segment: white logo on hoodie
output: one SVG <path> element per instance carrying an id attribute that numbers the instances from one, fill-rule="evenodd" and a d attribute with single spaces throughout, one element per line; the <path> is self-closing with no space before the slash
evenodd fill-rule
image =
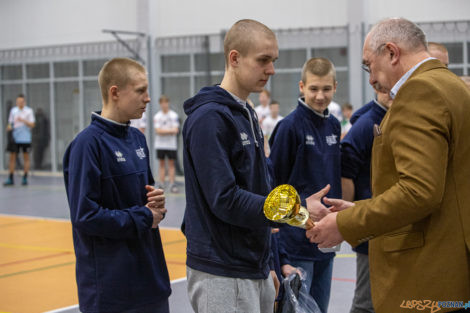
<path id="1" fill-rule="evenodd" d="M 308 145 L 315 145 L 314 137 L 311 135 L 306 135 L 306 140 L 305 144 Z"/>
<path id="2" fill-rule="evenodd" d="M 330 146 L 336 144 L 337 144 L 337 135 L 331 134 L 333 135 L 327 136 L 326 137 L 326 143 Z"/>
<path id="3" fill-rule="evenodd" d="M 141 160 L 146 157 L 144 150 L 141 146 L 140 148 L 135 150 L 137 155 Z"/>
<path id="4" fill-rule="evenodd" d="M 121 152 L 118 150 L 119 151 L 115 151 L 115 154 L 117 158 L 117 162 L 126 162 L 126 160 L 123 156 L 122 152 Z"/>
<path id="5" fill-rule="evenodd" d="M 242 144 L 243 146 L 251 144 L 250 139 L 249 141 L 248 136 L 245 132 L 241 132 L 240 135 L 242 142 Z"/>

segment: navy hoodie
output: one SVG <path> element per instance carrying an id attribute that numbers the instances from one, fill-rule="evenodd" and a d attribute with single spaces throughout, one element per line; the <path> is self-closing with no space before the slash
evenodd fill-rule
<path id="1" fill-rule="evenodd" d="M 333 198 L 341 198 L 341 184 L 340 151 L 339 140 L 341 131 L 340 122 L 325 109 L 325 114 L 319 114 L 315 112 L 304 103 L 303 99 L 299 99 L 297 108 L 285 118 L 278 123 L 270 139 L 271 152 L 270 159 L 273 164 L 275 185 L 290 184 L 297 190 L 304 206 L 306 198 L 329 184 L 331 188 L 327 196 Z M 305 234 L 305 230 L 299 228 L 286 226 L 280 229 L 280 244 L 291 258 L 301 260 L 322 260 L 334 257 L 335 253 L 322 253 L 315 244 L 310 243 Z"/>
<path id="2" fill-rule="evenodd" d="M 93 112 L 91 124 L 74 139 L 68 147 L 64 156 L 64 178 L 70 210 L 76 259 L 76 275 L 80 308 L 80 312 L 120 312 L 162 302 L 168 298 L 171 292 L 169 278 L 162 247 L 159 230 L 151 228 L 153 220 L 152 213 L 145 205 L 147 201 L 145 185 L 154 183 L 149 165 L 148 150 L 144 135 L 135 128 L 108 120 Z"/>
<path id="3" fill-rule="evenodd" d="M 373 100 L 361 108 L 362 116 L 360 113 L 354 114 L 357 116 L 350 130 L 341 142 L 341 159 L 342 177 L 353 179 L 354 185 L 354 201 L 368 199 L 372 197 L 370 182 L 370 168 L 372 148 L 374 138 L 373 135 L 373 128 L 374 124 L 380 125 L 383 118 L 386 113 L 386 109 Z M 368 241 L 356 247 L 354 250 L 363 254 L 368 254 Z"/>
<path id="4" fill-rule="evenodd" d="M 215 275 L 238 278 L 264 279 L 268 276 L 270 268 L 270 223 L 263 214 L 263 205 L 266 197 L 270 191 L 269 176 L 263 148 L 263 137 L 253 110 L 249 105 L 244 106 L 239 103 L 226 91 L 218 86 L 202 88 L 198 94 L 184 103 L 184 109 L 187 116 L 183 129 L 185 184 L 186 188 L 186 208 L 182 228 L 187 239 L 187 265 L 194 269 Z"/>

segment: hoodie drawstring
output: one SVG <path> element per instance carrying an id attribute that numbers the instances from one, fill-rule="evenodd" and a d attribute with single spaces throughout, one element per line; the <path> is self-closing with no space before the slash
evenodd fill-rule
<path id="1" fill-rule="evenodd" d="M 256 147 L 260 147 L 259 146 L 255 132 L 254 128 L 253 121 L 251 114 L 249 110 L 246 106 L 245 104 L 244 108 L 247 112 L 249 117 L 250 123 L 251 128 L 254 140 Z"/>

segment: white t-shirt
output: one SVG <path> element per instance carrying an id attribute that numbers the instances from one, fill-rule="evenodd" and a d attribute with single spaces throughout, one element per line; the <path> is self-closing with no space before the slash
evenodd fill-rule
<path id="1" fill-rule="evenodd" d="M 270 110 L 269 105 L 268 105 L 264 107 L 261 104 L 254 109 L 257 114 L 259 121 L 263 121 L 267 116 L 270 116 Z"/>
<path id="2" fill-rule="evenodd" d="M 153 120 L 153 124 L 156 131 L 158 127 L 159 128 L 164 129 L 179 128 L 179 121 L 177 113 L 171 110 L 166 113 L 162 111 L 158 111 L 155 115 Z M 177 150 L 177 134 L 169 135 L 159 135 L 156 133 L 155 136 L 155 149 L 162 150 Z"/>
<path id="3" fill-rule="evenodd" d="M 145 111 L 140 119 L 131 119 L 130 122 L 130 126 L 140 129 L 145 129 L 146 127 L 147 120 L 146 119 L 146 114 Z"/>
<path id="4" fill-rule="evenodd" d="M 330 113 L 334 116 L 341 122 L 343 118 L 341 110 L 341 106 L 337 103 L 333 101 L 332 100 L 328 106 L 328 109 Z"/>
<path id="5" fill-rule="evenodd" d="M 268 115 L 264 120 L 262 124 L 262 128 L 264 136 L 265 136 L 269 139 L 275 127 L 279 121 L 283 119 L 283 117 L 279 115 L 274 120 L 271 115 Z"/>
<path id="6" fill-rule="evenodd" d="M 13 137 L 16 143 L 31 143 L 31 129 L 23 122 L 19 119 L 25 120 L 30 123 L 35 123 L 35 118 L 33 110 L 29 106 L 24 106 L 21 110 L 17 105 L 11 109 L 8 121 L 13 128 Z"/>

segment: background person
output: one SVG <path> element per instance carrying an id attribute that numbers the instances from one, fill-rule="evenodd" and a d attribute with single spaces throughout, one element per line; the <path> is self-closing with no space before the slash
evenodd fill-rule
<path id="1" fill-rule="evenodd" d="M 328 214 L 307 233 L 308 237 L 322 247 L 333 246 L 345 238 L 353 247 L 369 239 L 371 289 L 375 312 L 408 312 L 406 300 L 423 300 L 440 301 L 440 299 L 465 300 L 470 298 L 470 263 L 469 259 L 470 243 L 470 179 L 470 157 L 470 142 L 467 137 L 470 132 L 470 92 L 461 79 L 451 72 L 439 61 L 431 58 L 427 50 L 425 35 L 419 27 L 406 19 L 395 18 L 381 21 L 371 29 L 364 42 L 363 59 L 364 68 L 370 72 L 369 83 L 380 91 L 389 92 L 394 102 L 380 125 L 374 128 L 375 136 L 372 155 L 372 199 L 352 203 L 342 200 L 323 200 L 329 205 L 334 204 L 333 210 L 345 210 Z M 459 311 L 454 308 L 441 308 L 442 312 Z"/>
<path id="2" fill-rule="evenodd" d="M 332 197 L 341 197 L 340 154 L 340 141 L 341 129 L 339 121 L 329 113 L 328 107 L 336 90 L 337 83 L 334 65 L 326 58 L 310 58 L 303 66 L 299 88 L 303 96 L 297 100 L 298 106 L 293 112 L 280 121 L 270 139 L 271 152 L 270 159 L 273 165 L 275 186 L 283 184 L 290 184 L 296 189 L 303 202 L 310 194 L 328 184 L 332 185 L 328 195 Z M 287 264 L 281 264 L 284 277 L 291 273 L 293 267 L 301 267 L 307 272 L 306 283 L 307 289 L 316 302 L 323 313 L 327 312 L 329 303 L 334 256 L 333 252 L 325 253 L 321 252 L 316 245 L 309 242 L 305 235 L 305 230 L 294 227 L 281 227 L 279 234 L 279 244 L 288 256 Z"/>
<path id="3" fill-rule="evenodd" d="M 162 95 L 159 99 L 160 110 L 155 115 L 153 121 L 156 135 L 155 138 L 155 147 L 159 164 L 159 184 L 161 188 L 164 188 L 166 175 L 168 172 L 169 182 L 169 187 L 171 192 L 176 193 L 179 191 L 175 183 L 175 161 L 177 157 L 177 136 L 179 132 L 179 118 L 177 113 L 170 109 L 170 100 L 166 95 Z M 166 164 L 168 167 L 168 171 L 166 170 Z"/>
<path id="4" fill-rule="evenodd" d="M 261 104 L 255 107 L 255 111 L 257 114 L 259 124 L 262 126 L 263 124 L 264 119 L 270 115 L 270 108 L 269 106 L 271 102 L 271 95 L 269 91 L 265 89 L 263 89 L 259 94 L 259 103 Z"/>
<path id="5" fill-rule="evenodd" d="M 163 190 L 153 188 L 154 181 L 150 168 L 149 152 L 144 135 L 136 128 L 129 126 L 129 120 L 140 118 L 149 102 L 148 83 L 146 72 L 142 65 L 130 59 L 116 58 L 105 63 L 99 74 L 99 82 L 103 103 L 102 112 L 93 112 L 91 124 L 76 136 L 68 147 L 64 156 L 64 178 L 70 210 L 76 259 L 76 274 L 80 312 L 169 313 L 168 298 L 171 292 L 169 279 L 158 226 L 165 214 Z"/>
<path id="6" fill-rule="evenodd" d="M 340 123 L 341 127 L 341 139 L 343 139 L 350 129 L 352 125 L 350 121 L 351 118 L 353 113 L 353 107 L 350 103 L 346 102 L 341 106 L 341 110 L 343 118 Z"/>
<path id="7" fill-rule="evenodd" d="M 439 43 L 435 42 L 428 42 L 428 51 L 431 57 L 437 58 L 440 62 L 441 61 L 447 68 L 449 64 L 449 57 L 447 48 L 443 45 Z"/>
<path id="8" fill-rule="evenodd" d="M 37 108 L 35 116 L 35 126 L 32 130 L 32 144 L 34 148 L 33 158 L 34 162 L 34 169 L 43 169 L 43 163 L 44 153 L 47 148 L 49 144 L 50 138 L 50 126 L 49 119 L 44 112 L 42 108 Z"/>
<path id="9" fill-rule="evenodd" d="M 351 119 L 352 127 L 341 142 L 341 167 L 342 199 L 349 201 L 357 201 L 371 198 L 372 194 L 370 186 L 370 170 L 372 146 L 374 138 L 373 133 L 374 125 L 379 125 L 390 106 L 392 102 L 388 93 L 383 93 L 377 92 L 377 98 L 369 104 L 371 108 L 355 118 Z M 354 250 L 356 253 L 356 283 L 353 301 L 351 308 L 350 313 L 374 313 L 370 288 L 369 261 L 368 250 L 369 246 L 367 241 L 357 246 Z"/>
<path id="10" fill-rule="evenodd" d="M 275 100 L 272 100 L 269 106 L 270 108 L 270 115 L 269 115 L 264 119 L 262 127 L 261 126 L 263 133 L 264 137 L 264 141 L 265 151 L 266 157 L 269 157 L 270 150 L 269 148 L 269 144 L 268 142 L 270 137 L 278 122 L 284 118 L 279 114 L 279 102 Z"/>
<path id="11" fill-rule="evenodd" d="M 25 98 L 23 94 L 19 94 L 16 99 L 16 106 L 11 109 L 8 120 L 7 131 L 12 131 L 12 135 L 14 142 L 13 150 L 10 152 L 9 165 L 9 175 L 6 181 L 4 182 L 4 186 L 9 186 L 14 185 L 14 172 L 16 164 L 17 155 L 21 151 L 23 152 L 24 170 L 22 181 L 22 185 L 28 185 L 28 175 L 30 168 L 30 158 L 29 154 L 31 149 L 31 143 L 32 139 L 31 130 L 35 125 L 35 119 L 33 110 L 29 107 L 26 104 Z"/>

